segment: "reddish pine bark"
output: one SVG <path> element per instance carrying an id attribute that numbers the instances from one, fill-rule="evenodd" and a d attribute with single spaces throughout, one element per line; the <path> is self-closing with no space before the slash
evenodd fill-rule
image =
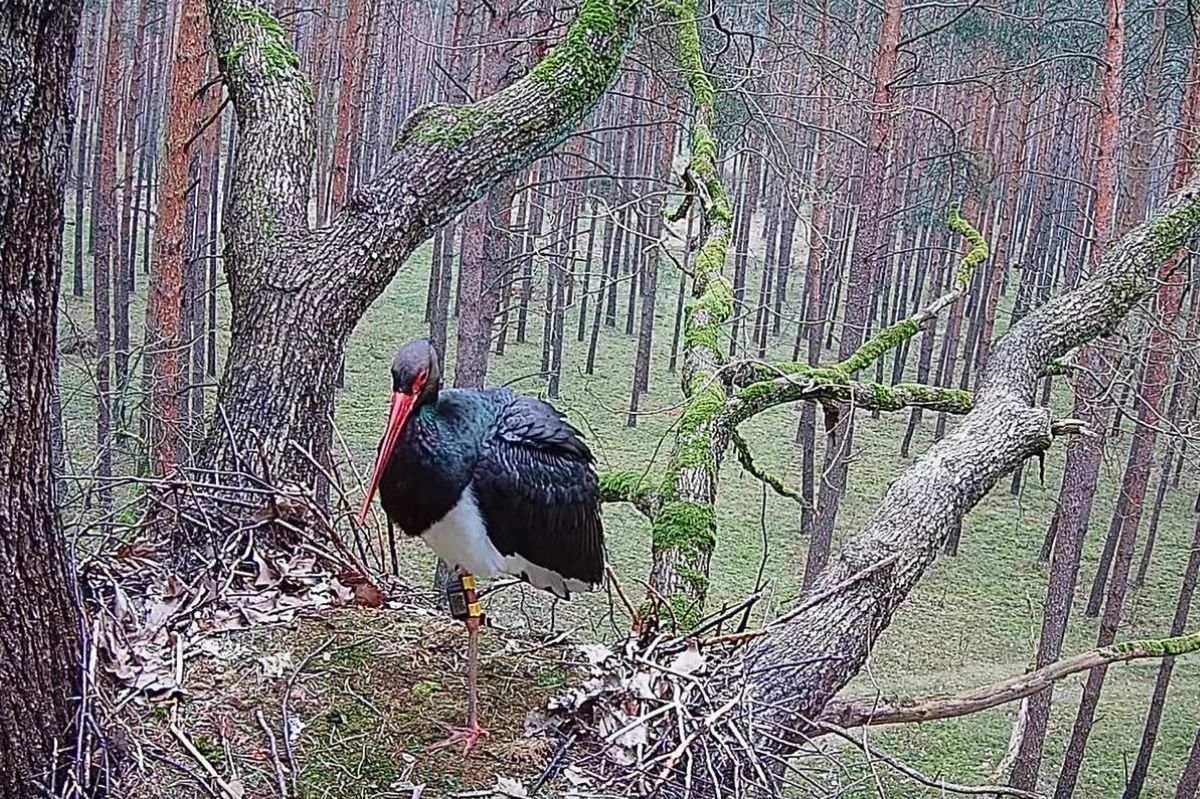
<path id="1" fill-rule="evenodd" d="M 855 231 L 838 359 L 846 359 L 863 341 L 869 311 L 875 260 L 878 256 L 879 243 L 877 239 L 878 215 L 893 124 L 891 87 L 896 76 L 902 4 L 900 0 L 885 0 L 875 72 L 875 87 L 872 103 L 871 125 L 861 190 L 860 213 Z M 822 483 L 818 498 L 818 507 L 805 570 L 804 587 L 809 587 L 828 562 L 838 508 L 846 486 L 849 454 L 853 436 L 853 410 L 848 404 L 834 413 L 826 412 L 826 424 L 837 424 L 837 429 L 828 429 Z"/>
<path id="2" fill-rule="evenodd" d="M 1095 221 L 1094 244 L 1091 256 L 1093 268 L 1108 245 L 1111 234 L 1115 163 L 1114 145 L 1119 119 L 1120 71 L 1122 60 L 1124 25 L 1124 0 L 1106 0 L 1105 64 L 1100 101 L 1101 107 L 1096 197 L 1093 215 Z M 1073 794 L 1106 672 L 1102 667 L 1092 671 L 1089 676 L 1056 788 L 1055 799 L 1066 799 Z M 1116 561 L 1098 637 L 1098 644 L 1107 645 L 1114 640 L 1121 617 L 1137 525 L 1135 520 L 1128 524 L 1122 524 L 1121 536 L 1116 551 Z M 1059 524 L 1059 538 L 1071 525 L 1087 526 L 1088 515 L 1072 518 L 1064 515 Z M 1101 454 L 1095 446 L 1083 452 L 1087 457 L 1098 462 Z M 1160 384 L 1165 365 L 1160 368 L 1146 371 L 1155 373 L 1155 383 Z M 1102 414 L 1090 420 L 1104 423 Z M 1088 492 L 1095 493 L 1094 478 Z M 1172 319 L 1177 301 L 1170 309 Z M 1163 389 L 1155 388 L 1160 396 Z"/>
<path id="3" fill-rule="evenodd" d="M 340 69 L 341 76 L 337 107 L 334 143 L 331 196 L 330 203 L 332 212 L 339 210 L 345 202 L 347 191 L 350 154 L 353 139 L 358 129 L 354 124 L 355 112 L 361 87 L 364 65 L 368 59 L 363 52 L 365 33 L 363 0 L 348 0 L 346 15 L 342 30 Z"/>
<path id="4" fill-rule="evenodd" d="M 129 315 L 131 293 L 133 289 L 134 273 L 128 253 L 132 250 L 131 217 L 134 188 L 133 180 L 138 127 L 137 114 L 140 98 L 140 86 L 144 69 L 145 30 L 148 4 L 146 0 L 138 2 L 139 10 L 133 50 L 133 60 L 128 89 L 123 99 L 122 124 L 124 131 L 120 226 L 117 238 L 119 243 L 113 254 L 113 294 L 115 375 L 120 397 L 128 380 L 128 365 L 130 346 Z"/>
<path id="5" fill-rule="evenodd" d="M 1058 508 L 1052 523 L 1055 535 L 1053 555 L 1036 665 L 1040 667 L 1058 659 L 1077 581 L 1080 555 L 1095 493 L 1103 446 L 1096 436 L 1075 436 L 1069 442 Z M 1123 50 L 1123 0 L 1106 0 L 1105 66 L 1101 89 L 1099 126 L 1100 162 L 1096 184 L 1097 205 L 1110 209 L 1105 219 L 1111 219 L 1113 184 L 1113 146 L 1119 119 L 1120 72 Z M 1042 757 L 1042 747 L 1052 702 L 1051 690 L 1030 698 L 1025 732 L 1009 783 L 1019 789 L 1034 790 Z M 1102 395 L 1107 387 L 1085 375 L 1103 375 L 1102 358 L 1095 346 L 1086 346 L 1081 353 L 1081 376 L 1076 385 L 1073 416 L 1087 421 L 1094 429 L 1103 424 Z M 1074 735 L 1056 792 L 1056 799 L 1065 799 L 1073 793 L 1087 732 Z M 1093 260 L 1108 240 L 1108 232 L 1098 211 Z M 1090 714 L 1083 714 L 1081 705 L 1080 729 L 1090 728 Z M 1102 628 L 1102 638 L 1108 626 L 1115 636 L 1115 622 Z M 1114 608 L 1117 621 L 1121 609 Z"/>
<path id="6" fill-rule="evenodd" d="M 196 115 L 193 95 L 203 78 L 207 31 L 207 17 L 203 4 L 187 3 L 177 19 L 176 47 L 168 80 L 164 147 L 158 193 L 158 218 L 153 237 L 153 256 L 146 310 L 146 354 L 151 394 L 150 418 L 147 426 L 151 465 L 155 474 L 166 475 L 177 469 L 182 455 L 180 401 L 185 389 L 184 377 L 187 370 L 186 349 L 182 348 L 187 322 L 183 317 L 185 208 L 189 171 L 187 144 Z"/>

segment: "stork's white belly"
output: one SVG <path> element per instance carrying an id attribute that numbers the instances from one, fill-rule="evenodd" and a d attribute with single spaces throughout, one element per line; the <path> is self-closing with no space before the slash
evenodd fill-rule
<path id="1" fill-rule="evenodd" d="M 468 485 L 457 504 L 440 520 L 429 527 L 421 536 L 432 551 L 449 564 L 476 576 L 489 577 L 505 574 L 523 578 L 536 588 L 549 591 L 562 598 L 568 598 L 571 591 L 579 592 L 593 590 L 593 586 L 577 579 L 567 578 L 552 570 L 532 563 L 517 553 L 506 557 L 497 550 L 488 536 L 486 526 L 478 507 L 472 485 Z M 545 535 L 554 531 L 537 531 Z"/>
<path id="2" fill-rule="evenodd" d="M 429 527 L 421 537 L 434 553 L 451 565 L 478 576 L 493 577 L 505 571 L 505 558 L 495 547 L 489 538 L 475 498 L 473 487 L 468 485 L 456 505 L 440 520 Z"/>

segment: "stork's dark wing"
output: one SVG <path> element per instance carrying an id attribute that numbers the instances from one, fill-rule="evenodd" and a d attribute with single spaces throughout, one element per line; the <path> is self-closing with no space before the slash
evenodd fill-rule
<path id="1" fill-rule="evenodd" d="M 556 410 L 540 400 L 510 395 L 481 451 L 474 477 L 475 497 L 493 544 L 508 561 L 508 571 L 538 587 L 568 599 L 570 590 L 587 590 L 602 582 L 604 563 L 603 541 L 594 458 L 576 429 Z"/>

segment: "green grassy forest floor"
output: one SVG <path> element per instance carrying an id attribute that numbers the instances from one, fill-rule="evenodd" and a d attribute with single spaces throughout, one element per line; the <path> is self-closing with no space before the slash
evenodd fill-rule
<path id="1" fill-rule="evenodd" d="M 1047 456 L 1044 485 L 1038 482 L 1035 463 L 1019 496 L 1010 495 L 1006 480 L 965 520 L 959 557 L 941 557 L 876 646 L 870 666 L 846 692 L 853 695 L 915 696 L 975 686 L 1025 671 L 1036 649 L 1047 570 L 1036 558 L 1056 498 L 1065 452 L 1061 443 Z M 669 449 L 680 395 L 675 376 L 666 374 L 677 282 L 673 268 L 662 267 L 650 385 L 636 430 L 625 426 L 636 339 L 622 335 L 627 284 L 622 284 L 618 328 L 603 328 L 595 378 L 582 375 L 587 344 L 575 341 L 576 310 L 568 311 L 560 407 L 586 431 L 603 469 L 643 467 L 656 476 Z M 718 511 L 718 543 L 712 564 L 712 607 L 750 594 L 763 556 L 773 607 L 798 595 L 807 542 L 799 533 L 797 504 L 768 493 L 729 457 L 723 470 Z M 348 349 L 344 389 L 339 392 L 336 421 L 360 470 L 368 468 L 386 411 L 391 357 L 399 343 L 427 332 L 423 318 L 429 255 L 427 246 L 414 256 L 359 324 Z M 1016 705 L 959 719 L 874 732 L 874 743 L 927 773 L 963 783 L 987 782 L 1006 752 Z M 1144 661 L 1110 669 L 1076 796 L 1117 797 L 1135 757 L 1157 663 Z M 1146 587 L 1130 596 L 1122 637 L 1163 636 L 1168 630 L 1195 517 L 1191 507 L 1200 484 L 1187 466 L 1180 489 L 1169 491 Z M 908 415 L 899 413 L 875 420 L 860 414 L 848 492 L 837 520 L 841 538 L 865 522 L 893 477 L 908 463 L 898 454 Z M 488 610 L 502 628 L 569 629 L 580 640 L 611 640 L 624 626 L 622 614 L 603 591 L 571 603 L 554 602 L 522 587 L 504 591 Z M 1177 665 L 1146 791 L 1147 799 L 1171 796 L 1200 718 L 1200 663 L 1193 657 Z M 90 369 L 83 355 L 66 355 L 62 368 L 64 411 L 73 468 L 86 474 L 94 448 Z M 792 486 L 800 485 L 800 456 L 794 442 L 797 409 L 779 407 L 742 428 L 758 460 Z M 636 592 L 649 567 L 649 527 L 633 509 L 605 507 L 609 557 L 624 585 Z M 511 332 L 506 356 L 492 358 L 488 382 L 539 395 L 545 389 L 537 374 L 541 350 L 541 289 L 537 277 L 529 321 L 530 343 L 515 344 Z M 1109 444 L 1081 573 L 1084 594 L 1093 574 L 1127 451 L 1130 423 L 1126 422 L 1123 437 Z M 1070 731 L 1085 674 L 1060 684 L 1048 739 L 1043 785 L 1052 786 Z M 870 768 L 848 752 L 838 765 L 814 765 L 822 785 L 855 785 L 844 796 L 879 796 Z M 90 274 L 85 299 L 70 297 L 70 263 L 64 281 L 63 334 L 91 329 Z M 402 557 L 405 579 L 424 585 L 432 571 L 432 559 L 419 542 L 404 542 Z M 1071 654 L 1093 646 L 1097 621 L 1085 618 L 1077 600 L 1064 649 Z M 878 784 L 890 797 L 923 797 L 937 793 L 878 766 Z M 141 274 L 131 314 L 134 343 L 141 340 L 145 277 Z M 315 778 L 305 790 L 308 796 L 390 796 L 381 783 L 379 793 L 321 790 Z M 935 419 L 925 416 L 912 447 L 918 455 L 931 444 Z M 768 355 L 789 360 L 794 327 L 787 325 Z M 398 703 L 373 702 L 375 725 L 384 724 Z M 1070 407 L 1065 381 L 1056 381 L 1054 403 L 1063 411 Z M 339 646 L 353 647 L 353 630 L 340 618 Z M 382 641 L 379 621 L 363 624 L 363 635 Z M 336 679 L 358 679 L 358 665 L 347 663 Z M 220 340 L 223 352 L 228 304 L 222 295 Z M 531 665 L 528 678 L 537 685 L 537 669 Z M 451 374 L 453 351 L 444 357 Z M 424 680 L 416 675 L 406 690 Z M 369 669 L 360 678 L 370 686 Z"/>

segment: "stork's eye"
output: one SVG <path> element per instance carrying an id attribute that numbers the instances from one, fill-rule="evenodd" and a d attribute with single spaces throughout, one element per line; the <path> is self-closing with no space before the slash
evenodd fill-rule
<path id="1" fill-rule="evenodd" d="M 419 393 L 429 377 L 429 370 L 425 369 L 418 373 L 412 384 L 412 392 L 414 395 Z"/>

